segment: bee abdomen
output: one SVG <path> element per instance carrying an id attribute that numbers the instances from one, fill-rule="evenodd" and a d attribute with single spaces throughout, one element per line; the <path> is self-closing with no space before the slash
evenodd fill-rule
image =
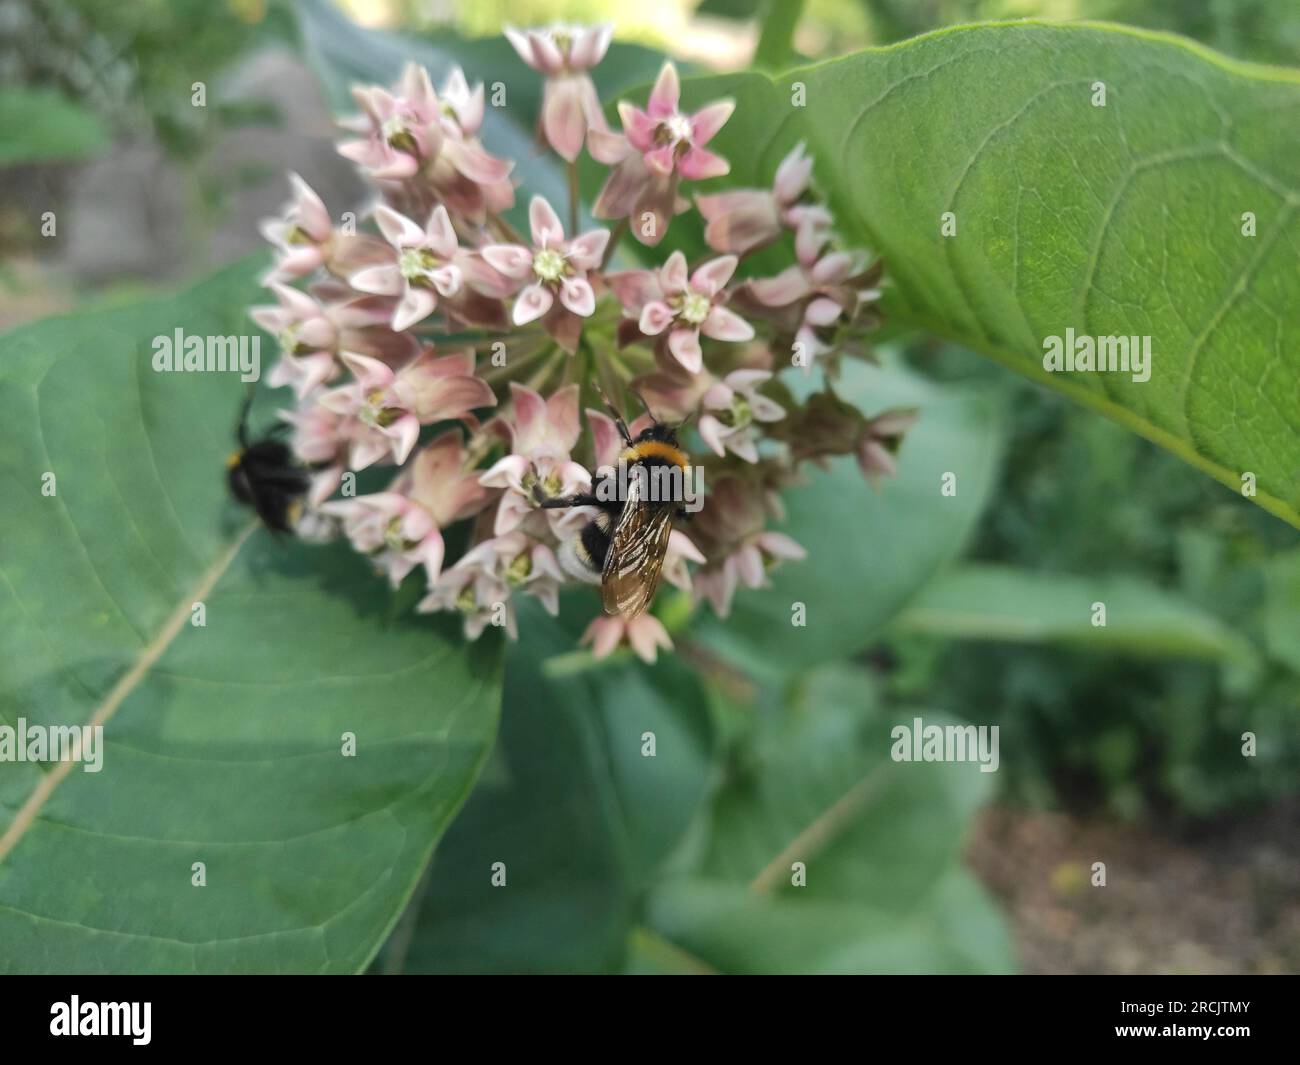
<path id="1" fill-rule="evenodd" d="M 558 557 L 562 569 L 571 576 L 587 583 L 599 583 L 611 541 L 611 516 L 605 512 L 600 512 L 589 522 L 584 525 L 578 535 L 562 544 L 559 550 Z"/>

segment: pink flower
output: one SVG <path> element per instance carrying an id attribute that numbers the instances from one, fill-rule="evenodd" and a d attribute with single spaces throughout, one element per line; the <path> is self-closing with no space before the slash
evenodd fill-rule
<path id="1" fill-rule="evenodd" d="M 694 601 L 708 600 L 719 617 L 728 616 L 735 591 L 740 586 L 755 589 L 767 586 L 767 568 L 783 560 L 798 560 L 806 557 L 805 550 L 786 534 L 765 529 L 767 514 L 762 487 L 736 476 L 722 476 L 712 484 L 707 506 L 697 516 L 693 529 L 709 562 L 693 575 Z"/>
<path id="2" fill-rule="evenodd" d="M 676 173 L 689 180 L 701 180 L 723 176 L 729 172 L 729 165 L 725 160 L 704 148 L 734 112 L 734 100 L 717 101 L 688 117 L 679 111 L 680 87 L 675 66 L 666 62 L 649 96 L 647 110 L 643 111 L 625 101 L 619 102 L 619 113 L 628 142 L 642 155 L 646 166 L 653 172 L 664 175 Z"/>
<path id="3" fill-rule="evenodd" d="M 673 646 L 670 636 L 660 621 L 646 612 L 629 621 L 620 616 L 601 615 L 593 620 L 580 639 L 580 645 L 591 644 L 593 656 L 598 660 L 607 657 L 624 641 L 631 646 L 636 655 L 648 664 L 654 664 L 659 649 L 671 650 Z"/>
<path id="4" fill-rule="evenodd" d="M 289 280 L 308 275 L 323 265 L 325 258 L 325 247 L 332 236 L 333 228 L 332 221 L 321 199 L 298 174 L 290 172 L 288 176 L 294 196 L 278 219 L 267 219 L 260 223 L 262 234 L 280 249 L 281 255 L 276 264 L 275 280 Z"/>
<path id="5" fill-rule="evenodd" d="M 375 180 L 401 182 L 419 177 L 448 208 L 481 223 L 487 210 L 502 211 L 513 204 L 513 190 L 508 179 L 512 164 L 488 154 L 474 136 L 483 117 L 481 85 L 471 94 L 462 71 L 454 69 L 443 91 L 447 99 L 440 101 L 423 66 L 408 62 L 395 93 L 378 87 L 354 88 L 353 95 L 363 114 L 342 124 L 345 128 L 364 135 L 362 139 L 339 143 L 338 151 L 364 168 Z"/>
<path id="6" fill-rule="evenodd" d="M 705 557 L 690 539 L 681 530 L 675 529 L 670 533 L 663 568 L 663 580 L 684 591 L 690 591 L 692 587 L 691 577 L 687 562 L 703 565 L 707 562 Z"/>
<path id="7" fill-rule="evenodd" d="M 588 72 L 604 58 L 612 36 L 613 25 L 603 24 L 595 27 L 565 26 L 557 24 L 549 28 L 520 31 L 507 27 L 504 34 L 525 63 L 546 76 L 542 108 L 539 118 L 539 130 L 554 150 L 570 163 L 580 154 L 589 127 L 604 132 L 607 128 L 596 90 Z"/>
<path id="8" fill-rule="evenodd" d="M 495 519 L 494 533 L 499 536 L 516 529 L 539 509 L 532 490 L 537 487 L 544 497 L 558 498 L 590 489 L 591 477 L 587 469 L 569 458 L 580 435 L 577 406 L 579 390 L 577 384 L 561 389 L 548 400 L 524 386 L 511 382 L 513 414 L 505 423 L 512 436 L 512 453 L 499 460 L 481 476 L 480 483 L 487 488 L 505 488 Z M 554 509 L 545 512 L 552 532 L 564 531 L 577 520 L 570 510 Z"/>
<path id="9" fill-rule="evenodd" d="M 378 360 L 346 352 L 340 357 L 354 375 L 355 381 L 321 395 L 319 404 L 344 418 L 349 439 L 349 466 L 358 471 L 388 455 L 397 466 L 404 463 L 417 442 L 421 425 L 446 420 L 468 418 L 475 408 L 496 405 L 495 396 L 486 382 L 474 376 L 474 353 L 470 351 L 436 358 L 430 349 L 398 371 Z"/>
<path id="10" fill-rule="evenodd" d="M 289 179 L 294 195 L 279 218 L 265 219 L 258 225 L 263 236 L 277 248 L 279 255 L 273 268 L 263 277 L 263 283 L 292 281 L 307 276 L 322 267 L 342 277 L 368 264 L 380 261 L 386 251 L 383 244 L 371 236 L 336 233 L 322 200 L 298 174 L 290 172 Z"/>
<path id="11" fill-rule="evenodd" d="M 637 392 L 662 421 L 682 422 L 698 411 L 704 395 L 715 382 L 714 376 L 706 371 L 692 373 L 672 358 L 663 360 L 652 372 L 633 381 Z"/>
<path id="12" fill-rule="evenodd" d="M 431 582 L 440 572 L 445 549 L 440 529 L 479 512 L 488 501 L 488 493 L 479 486 L 476 472 L 464 470 L 465 456 L 458 430 L 453 429 L 432 440 L 385 492 L 324 503 L 320 509 L 341 519 L 344 532 L 356 550 L 369 556 L 378 570 L 385 573 L 395 588 L 414 567 L 423 565 Z"/>
<path id="13" fill-rule="evenodd" d="M 466 637 L 476 640 L 489 622 L 504 625 L 510 638 L 515 640 L 518 635 L 512 594 L 517 591 L 539 599 L 549 614 L 557 615 L 559 607 L 558 593 L 564 577 L 553 552 L 548 546 L 518 531 L 482 541 L 430 584 L 428 593 L 416 608 L 420 611 L 457 610 L 464 614 Z"/>
<path id="14" fill-rule="evenodd" d="M 855 455 L 861 471 L 873 488 L 878 489 L 881 477 L 894 477 L 898 471 L 895 457 L 904 435 L 916 422 L 918 415 L 915 409 L 890 409 L 867 421 Z"/>
<path id="15" fill-rule="evenodd" d="M 717 101 L 688 117 L 679 111 L 680 87 L 675 66 L 666 62 L 653 88 L 645 112 L 623 100 L 618 104 L 624 132 L 617 134 L 593 129 L 588 135 L 588 148 L 598 161 L 615 167 L 598 196 L 592 213 L 599 218 L 633 217 L 632 231 L 643 244 L 657 245 L 666 232 L 672 215 L 679 212 L 677 190 L 679 179 L 700 180 L 722 176 L 730 172 L 727 161 L 704 147 L 727 121 L 734 109 L 734 100 Z M 652 225 L 642 224 L 647 214 L 652 216 Z"/>
<path id="16" fill-rule="evenodd" d="M 279 305 L 254 307 L 248 312 L 255 323 L 279 341 L 284 356 L 268 376 L 268 384 L 272 387 L 291 385 L 301 398 L 338 374 L 339 369 L 333 354 L 338 342 L 337 328 L 320 304 L 308 294 L 280 283 L 274 283 L 270 285 Z"/>
<path id="17" fill-rule="evenodd" d="M 588 318 L 595 309 L 595 293 L 587 277 L 587 272 L 598 269 L 610 234 L 606 229 L 593 230 L 567 242 L 560 219 L 543 196 L 535 196 L 530 203 L 529 214 L 533 248 L 510 244 L 488 245 L 481 250 L 485 261 L 511 282 L 518 293 L 513 312 L 514 325 L 523 325 L 548 315 L 558 298 L 557 314 L 567 313 Z M 563 327 L 551 331 L 567 335 Z"/>
<path id="18" fill-rule="evenodd" d="M 703 264 L 688 279 L 686 257 L 676 250 L 656 273 L 638 271 L 609 276 L 609 282 L 629 313 L 639 314 L 639 327 L 644 334 L 654 336 L 667 332 L 667 348 L 680 364 L 693 373 L 699 372 L 703 364 L 700 334 L 722 341 L 747 341 L 754 337 L 753 326 L 723 305 L 725 287 L 739 262 L 735 256 L 724 256 Z"/>
<path id="19" fill-rule="evenodd" d="M 806 373 L 810 372 L 813 358 L 835 350 L 831 340 L 838 325 L 853 321 L 865 307 L 879 299 L 880 290 L 875 286 L 879 276 L 879 264 L 868 267 L 865 254 L 842 251 L 829 251 L 815 259 L 803 259 L 774 277 L 748 281 L 740 295 L 740 302 L 752 310 L 766 314 L 795 332 L 795 342 L 806 356 L 801 363 Z"/>
<path id="20" fill-rule="evenodd" d="M 326 282 L 312 287 L 311 294 L 275 282 L 270 285 L 279 305 L 252 307 L 249 314 L 256 324 L 279 339 L 283 355 L 266 379 L 270 387 L 291 386 L 300 399 L 340 372 L 336 357 L 343 349 L 398 363 L 418 352 L 418 342 L 412 336 L 389 329 L 393 301 L 372 296 L 359 297 L 339 282 Z"/>
<path id="21" fill-rule="evenodd" d="M 461 67 L 453 66 L 441 90 L 439 101 L 445 115 L 456 123 L 456 131 L 463 136 L 474 136 L 479 132 L 485 113 L 485 91 L 481 82 L 471 88 Z"/>
<path id="22" fill-rule="evenodd" d="M 391 324 L 394 330 L 402 331 L 425 319 L 436 309 L 439 295 L 452 298 L 460 290 L 463 279 L 461 271 L 454 261 L 459 251 L 458 239 L 445 206 L 440 204 L 433 209 L 424 228 L 383 204 L 375 208 L 374 216 L 384 236 L 397 252 L 396 261 L 364 269 L 350 278 L 350 284 L 359 291 L 386 296 L 400 296 Z"/>
<path id="23" fill-rule="evenodd" d="M 712 385 L 703 397 L 702 403 L 706 412 L 701 416 L 698 427 L 701 436 L 717 455 L 724 456 L 729 450 L 751 464 L 758 462 L 756 422 L 772 422 L 781 420 L 786 412 L 781 406 L 756 390 L 773 376 L 771 372 L 759 369 L 738 369 Z"/>
<path id="24" fill-rule="evenodd" d="M 292 426 L 291 447 L 294 455 L 298 460 L 312 469 L 311 480 L 307 496 L 308 505 L 315 507 L 329 497 L 338 487 L 345 469 L 345 458 L 349 442 L 343 418 L 318 402 L 322 392 L 317 391 L 301 398 L 297 410 L 279 410 L 279 417 Z"/>
<path id="25" fill-rule="evenodd" d="M 783 160 L 778 168 L 772 190 L 743 189 L 696 197 L 697 206 L 708 223 L 705 232 L 705 240 L 714 250 L 741 255 L 770 243 L 778 238 L 783 227 L 796 230 L 796 246 L 802 255 L 814 257 L 829 235 L 831 216 L 822 206 L 800 202 L 807 191 L 813 161 L 804 154 L 804 145 L 801 141 Z"/>

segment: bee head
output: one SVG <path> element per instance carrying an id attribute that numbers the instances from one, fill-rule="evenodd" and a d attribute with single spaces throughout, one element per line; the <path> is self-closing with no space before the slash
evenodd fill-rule
<path id="1" fill-rule="evenodd" d="M 666 443 L 675 447 L 678 446 L 677 427 L 663 422 L 654 421 L 637 435 L 634 442 L 639 443 L 650 441 L 657 441 Z"/>

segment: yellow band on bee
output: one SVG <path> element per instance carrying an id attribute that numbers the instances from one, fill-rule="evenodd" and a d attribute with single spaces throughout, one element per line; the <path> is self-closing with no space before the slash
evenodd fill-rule
<path id="1" fill-rule="evenodd" d="M 625 449 L 620 456 L 620 460 L 629 463 L 650 458 L 661 458 L 675 465 L 684 470 L 688 468 L 689 459 L 686 453 L 680 449 L 666 442 L 653 440 L 639 443 Z"/>

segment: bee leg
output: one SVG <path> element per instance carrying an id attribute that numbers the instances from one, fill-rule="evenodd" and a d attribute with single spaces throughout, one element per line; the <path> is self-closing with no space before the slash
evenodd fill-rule
<path id="1" fill-rule="evenodd" d="M 248 418 L 255 396 L 254 386 L 250 386 L 245 389 L 245 396 L 242 402 L 237 427 L 237 438 L 242 448 L 246 450 L 251 446 L 248 429 Z"/>
<path id="2" fill-rule="evenodd" d="M 675 516 L 679 519 L 684 521 L 688 521 L 692 520 L 694 516 L 694 512 L 684 507 L 678 507 L 675 512 Z"/>
<path id="3" fill-rule="evenodd" d="M 567 497 L 547 497 L 542 494 L 539 486 L 534 485 L 532 493 L 534 501 L 543 509 L 564 509 L 582 506 L 591 506 L 598 505 L 599 501 L 593 493 L 582 493 Z"/>

